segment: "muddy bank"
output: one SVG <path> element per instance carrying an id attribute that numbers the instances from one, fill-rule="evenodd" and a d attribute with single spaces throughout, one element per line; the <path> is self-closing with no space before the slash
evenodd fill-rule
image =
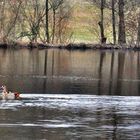
<path id="1" fill-rule="evenodd" d="M 17 48 L 15 49 L 26 48 L 31 49 L 36 48 L 41 49 L 56 48 L 62 49 L 75 50 L 79 50 L 77 49 L 82 50 L 91 49 L 96 50 L 94 49 L 109 50 L 120 50 L 118 49 L 127 50 L 138 50 L 138 51 L 140 50 L 140 46 L 134 45 L 128 45 L 126 44 L 122 45 L 106 44 L 87 44 L 83 43 L 75 44 L 77 43 L 72 43 L 65 45 L 61 44 L 57 45 L 49 44 L 35 43 L 37 44 L 33 43 L 16 43 L 12 44 L 0 43 L 0 48 Z"/>

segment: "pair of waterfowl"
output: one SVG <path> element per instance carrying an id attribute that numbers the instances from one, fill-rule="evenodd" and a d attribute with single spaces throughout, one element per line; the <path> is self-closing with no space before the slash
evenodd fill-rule
<path id="1" fill-rule="evenodd" d="M 6 86 L 1 86 L 2 92 L 0 96 L 0 99 L 7 100 L 11 100 L 20 99 L 20 93 L 16 92 L 14 92 L 8 91 Z"/>

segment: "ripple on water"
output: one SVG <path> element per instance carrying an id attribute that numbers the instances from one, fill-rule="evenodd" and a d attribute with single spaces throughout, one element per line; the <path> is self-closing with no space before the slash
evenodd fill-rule
<path id="1" fill-rule="evenodd" d="M 20 96 L 24 99 L 20 100 L 1 100 L 0 103 L 0 109 L 4 109 L 9 108 L 9 109 L 13 107 L 27 107 L 25 106 L 32 107 L 40 107 L 64 109 L 74 109 L 79 108 L 89 110 L 96 110 L 103 109 L 101 110 L 113 108 L 114 107 L 117 109 L 119 114 L 122 110 L 125 113 L 129 113 L 130 111 L 130 110 L 134 112 L 132 113 L 137 113 L 137 110 L 139 110 L 140 104 L 140 97 L 126 97 L 114 96 L 116 97 L 109 96 L 105 96 L 87 95 L 55 95 L 37 94 L 23 94 Z"/>
<path id="2" fill-rule="evenodd" d="M 70 135 L 79 138 L 88 139 L 98 138 L 102 139 L 106 136 L 107 139 L 111 139 L 116 136 L 125 139 L 136 139 L 140 137 L 140 97 L 131 97 L 109 96 L 82 95 L 55 95 L 47 94 L 49 95 L 43 94 L 22 94 L 23 100 L 9 100 L 5 101 L 1 100 L 0 103 L 0 112 L 4 120 L 0 120 L 0 129 L 6 128 L 9 129 L 9 128 L 16 129 L 17 131 L 22 129 L 35 130 L 38 132 L 38 130 L 42 130 L 49 133 L 53 132 L 58 134 L 60 132 L 66 135 Z M 24 114 L 21 114 L 23 110 Z M 11 117 L 6 117 L 9 115 Z"/>

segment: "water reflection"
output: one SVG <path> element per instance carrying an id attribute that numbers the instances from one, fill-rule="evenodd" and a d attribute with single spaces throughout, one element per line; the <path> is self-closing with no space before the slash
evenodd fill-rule
<path id="1" fill-rule="evenodd" d="M 140 60 L 139 52 L 129 51 L 71 51 L 55 49 L 43 50 L 39 50 L 35 49 L 31 50 L 24 49 L 18 50 L 8 50 L 0 49 L 0 84 L 6 84 L 10 89 L 14 90 L 16 89 L 22 92 L 31 93 L 41 93 L 80 94 L 85 94 L 108 95 L 139 95 L 140 87 L 139 85 L 140 81 Z"/>

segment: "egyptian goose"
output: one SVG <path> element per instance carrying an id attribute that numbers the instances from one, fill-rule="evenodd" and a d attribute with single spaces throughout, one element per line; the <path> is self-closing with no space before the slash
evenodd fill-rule
<path id="1" fill-rule="evenodd" d="M 3 90 L 1 95 L 0 98 L 4 100 L 11 100 L 20 99 L 20 94 L 17 92 L 11 92 L 7 90 L 6 86 L 2 86 L 1 89 Z"/>

